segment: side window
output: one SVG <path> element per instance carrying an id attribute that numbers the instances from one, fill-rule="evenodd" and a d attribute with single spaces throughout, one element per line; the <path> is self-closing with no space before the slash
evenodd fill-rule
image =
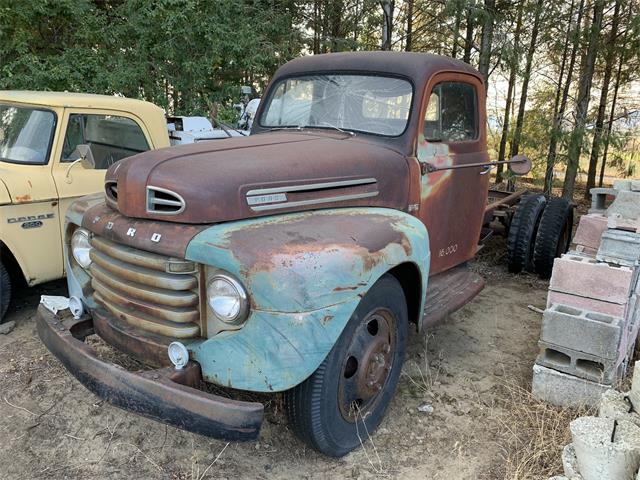
<path id="1" fill-rule="evenodd" d="M 69 120 L 64 141 L 61 161 L 68 162 L 76 160 L 78 156 L 76 149 L 77 145 L 85 144 L 90 146 L 96 165 L 96 169 L 106 169 L 114 163 L 124 158 L 149 150 L 149 146 L 142 130 L 135 121 L 126 117 L 107 115 L 71 114 Z"/>
<path id="2" fill-rule="evenodd" d="M 430 96 L 425 115 L 424 135 L 426 140 L 431 141 L 454 142 L 473 140 L 478 137 L 478 122 L 476 90 L 471 84 L 456 82 L 443 82 L 435 86 Z"/>

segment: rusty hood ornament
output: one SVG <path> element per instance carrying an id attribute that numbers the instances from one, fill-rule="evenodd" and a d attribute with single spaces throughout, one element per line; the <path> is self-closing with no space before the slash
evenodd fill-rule
<path id="1" fill-rule="evenodd" d="M 120 162 L 108 170 L 105 182 L 107 204 L 128 217 L 152 219 L 184 223 L 214 223 L 277 213 L 343 206 L 377 206 L 402 210 L 406 208 L 409 173 L 407 163 L 396 161 L 401 154 L 379 145 L 340 133 L 316 131 L 298 132 L 271 132 L 248 137 L 207 142 L 146 152 Z"/>

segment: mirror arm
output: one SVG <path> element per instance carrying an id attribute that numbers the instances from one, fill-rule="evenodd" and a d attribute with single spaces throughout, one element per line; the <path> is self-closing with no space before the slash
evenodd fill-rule
<path id="1" fill-rule="evenodd" d="M 460 169 L 469 168 L 485 167 L 490 169 L 498 165 L 505 164 L 522 164 L 526 163 L 527 159 L 516 159 L 514 160 L 509 160 L 486 162 L 464 164 L 454 165 L 439 167 L 427 162 L 421 162 L 421 169 L 423 174 L 436 172 L 439 171 Z"/>
<path id="2" fill-rule="evenodd" d="M 79 157 L 79 158 L 70 163 L 66 170 L 65 179 L 66 177 L 68 184 L 70 180 L 70 174 L 71 170 L 75 165 L 83 160 L 83 157 Z"/>

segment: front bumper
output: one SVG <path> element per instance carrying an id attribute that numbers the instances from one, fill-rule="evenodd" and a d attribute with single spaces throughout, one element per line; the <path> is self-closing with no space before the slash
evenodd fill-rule
<path id="1" fill-rule="evenodd" d="M 37 321 L 37 330 L 42 342 L 84 386 L 101 398 L 116 406 L 182 429 L 218 439 L 238 441 L 254 440 L 258 435 L 263 419 L 264 407 L 261 403 L 237 401 L 206 393 L 193 387 L 202 380 L 199 364 L 191 361 L 184 369 L 164 368 L 140 372 L 130 372 L 115 364 L 103 361 L 91 347 L 84 343 L 84 338 L 94 332 L 92 319 L 87 316 L 75 321 L 70 315 L 62 318 L 53 314 L 41 305 L 38 310 Z"/>

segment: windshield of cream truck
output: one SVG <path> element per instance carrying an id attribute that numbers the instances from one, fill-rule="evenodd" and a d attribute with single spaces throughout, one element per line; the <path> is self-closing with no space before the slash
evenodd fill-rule
<path id="1" fill-rule="evenodd" d="M 12 163 L 42 165 L 47 163 L 53 136 L 56 119 L 54 112 L 47 110 L 18 106 L 0 104 L 0 161 Z"/>
<path id="2" fill-rule="evenodd" d="M 261 126 L 276 129 L 299 128 L 324 128 L 368 133 L 386 136 L 400 136 L 404 131 L 408 122 L 413 92 L 412 84 L 405 79 L 377 75 L 347 74 L 317 74 L 319 75 L 300 76 L 283 79 L 272 88 L 268 103 L 261 116 Z"/>

